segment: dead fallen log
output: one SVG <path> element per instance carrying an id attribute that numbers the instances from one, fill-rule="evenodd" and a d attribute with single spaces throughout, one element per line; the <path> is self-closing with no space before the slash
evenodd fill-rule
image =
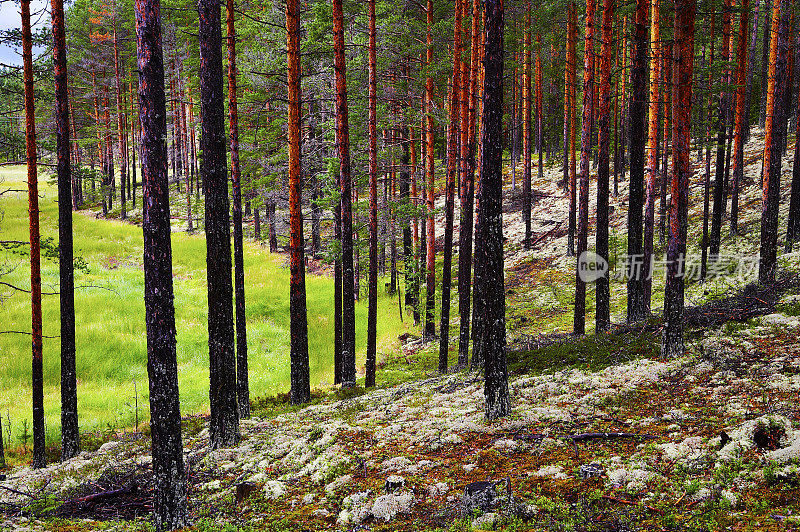
<path id="1" fill-rule="evenodd" d="M 607 440 L 623 438 L 633 438 L 656 439 L 659 437 L 657 436 L 649 434 L 642 434 L 618 432 L 596 432 L 592 433 L 587 433 L 558 436 L 563 439 L 569 439 L 574 442 L 596 440 L 598 439 L 603 440 Z"/>
<path id="2" fill-rule="evenodd" d="M 602 496 L 603 499 L 622 504 L 635 506 L 640 504 L 640 503 L 607 495 Z M 643 504 L 644 507 L 659 514 L 662 513 L 661 510 L 649 505 Z"/>

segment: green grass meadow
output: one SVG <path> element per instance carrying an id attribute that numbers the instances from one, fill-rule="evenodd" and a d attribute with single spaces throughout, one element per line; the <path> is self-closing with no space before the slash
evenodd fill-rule
<path id="1" fill-rule="evenodd" d="M 142 259 L 142 232 L 139 226 L 73 213 L 75 254 L 86 261 L 89 272 L 76 271 L 76 317 L 79 418 L 82 431 L 113 430 L 133 425 L 137 389 L 140 419 L 148 419 L 148 405 Z M 289 387 L 289 344 L 288 269 L 285 255 L 272 254 L 255 242 L 244 243 L 250 384 L 252 397 L 285 393 Z M 205 237 L 173 231 L 172 238 L 179 375 L 182 411 L 187 414 L 208 411 L 207 305 L 205 267 Z M 0 333 L 0 408 L 5 438 L 11 437 L 11 446 L 20 444 L 26 422 L 30 428 L 31 408 L 30 378 L 31 354 L 29 335 Z M 312 386 L 322 388 L 332 385 L 333 333 L 333 278 L 307 275 L 309 346 Z M 48 444 L 58 441 L 60 428 L 60 372 L 59 303 L 57 294 L 43 296 L 44 335 L 44 352 L 45 410 Z M 0 240 L 28 240 L 26 176 L 24 167 L 0 167 L 0 190 L 21 189 L 0 196 Z M 30 296 L 0 286 L 0 331 L 30 331 Z M 400 323 L 396 299 L 379 291 L 378 352 L 396 349 L 397 337 L 406 327 Z M 57 239 L 57 214 L 56 189 L 43 175 L 40 179 L 41 237 Z M 4 281 L 23 288 L 30 287 L 27 255 L 0 250 L 0 270 Z M 43 292 L 58 292 L 58 260 L 42 257 Z M 366 324 L 366 297 L 356 305 L 357 342 L 363 359 Z"/>

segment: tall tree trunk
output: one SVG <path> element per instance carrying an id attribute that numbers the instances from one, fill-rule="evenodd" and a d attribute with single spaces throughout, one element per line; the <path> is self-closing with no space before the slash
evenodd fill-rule
<path id="1" fill-rule="evenodd" d="M 716 163 L 716 170 L 714 184 L 714 192 L 711 225 L 710 242 L 710 256 L 713 262 L 717 258 L 720 252 L 721 240 L 721 230 L 725 199 L 724 181 L 725 161 L 725 146 L 727 126 L 727 117 L 730 104 L 728 90 L 724 87 L 719 96 L 718 120 L 717 125 L 718 129 Z M 727 62 L 730 51 L 731 17 L 730 13 L 731 7 L 731 0 L 723 0 L 722 27 L 722 58 Z M 727 85 L 729 78 L 727 67 L 723 75 L 723 85 Z"/>
<path id="2" fill-rule="evenodd" d="M 42 299 L 41 286 L 39 210 L 35 108 L 33 80 L 32 43 L 30 12 L 30 0 L 22 0 L 21 5 L 22 36 L 24 83 L 24 101 L 26 128 L 26 156 L 27 164 L 30 261 L 32 340 L 32 386 L 33 450 L 32 467 L 36 469 L 46 467 L 45 449 L 45 433 L 43 387 Z"/>
<path id="3" fill-rule="evenodd" d="M 336 109 L 337 147 L 340 161 L 341 197 L 341 230 L 343 289 L 342 299 L 343 303 L 342 324 L 342 387 L 354 387 L 356 382 L 355 335 L 355 302 L 354 285 L 352 185 L 350 158 L 349 123 L 344 42 L 342 0 L 333 0 L 333 30 Z"/>
<path id="4" fill-rule="evenodd" d="M 576 188 L 577 183 L 576 164 L 576 122 L 577 118 L 576 101 L 576 86 L 577 56 L 576 52 L 577 36 L 577 11 L 575 1 L 569 3 L 568 16 L 568 59 L 567 64 L 569 81 L 570 135 L 569 145 L 570 165 L 568 182 L 569 196 L 568 235 L 567 256 L 575 256 L 576 206 Z"/>
<path id="5" fill-rule="evenodd" d="M 131 73 L 131 80 L 129 84 L 130 103 L 131 123 L 130 131 L 131 137 L 131 148 L 132 162 L 131 166 L 132 182 L 131 191 L 132 207 L 135 211 L 136 205 L 137 170 L 136 165 L 136 151 L 139 144 L 139 138 L 136 132 L 137 130 L 136 126 L 138 119 L 134 109 L 133 82 L 133 73 Z"/>
<path id="6" fill-rule="evenodd" d="M 121 79 L 121 70 L 119 52 L 119 46 L 116 27 L 116 19 L 115 17 L 114 28 L 114 59 L 117 112 L 118 146 L 120 162 L 120 192 L 121 208 L 120 219 L 127 219 L 126 202 L 126 185 L 128 180 L 127 167 L 127 137 L 125 123 L 125 106 L 123 102 L 123 85 Z"/>
<path id="7" fill-rule="evenodd" d="M 748 62 L 746 80 L 746 92 L 744 108 L 745 110 L 745 136 L 744 141 L 747 142 L 750 137 L 750 130 L 751 124 L 750 115 L 753 87 L 753 83 L 756 61 L 756 50 L 760 13 L 762 12 L 760 0 L 756 0 L 755 5 L 755 13 L 753 23 L 751 28 L 749 49 L 747 54 Z M 764 17 L 769 17 L 769 12 L 767 11 Z"/>
<path id="8" fill-rule="evenodd" d="M 308 346 L 308 337 L 302 204 L 301 145 L 301 106 L 300 17 L 298 0 L 288 0 L 286 4 L 288 94 L 288 118 L 287 131 L 289 146 L 289 198 L 290 232 L 290 275 L 291 383 L 290 400 L 292 404 L 301 404 L 310 401 L 310 376 Z M 274 215 L 269 225 L 274 228 Z"/>
<path id="9" fill-rule="evenodd" d="M 476 289 L 485 291 L 485 301 L 480 318 L 484 323 L 482 328 L 483 340 L 475 343 L 475 348 L 482 350 L 479 357 L 484 362 L 485 382 L 484 387 L 486 419 L 493 420 L 508 415 L 511 410 L 509 397 L 506 358 L 505 299 L 503 259 L 502 210 L 502 157 L 503 37 L 503 0 L 485 0 L 485 44 L 482 134 L 482 144 L 479 228 L 476 250 L 476 261 L 484 264 L 480 271 L 481 277 Z"/>
<path id="10" fill-rule="evenodd" d="M 685 351 L 682 333 L 683 327 L 685 251 L 688 220 L 688 202 L 689 180 L 692 172 L 690 160 L 691 120 L 694 45 L 694 26 L 696 7 L 696 0 L 676 0 L 674 30 L 675 46 L 673 71 L 674 92 L 673 103 L 673 171 L 671 183 L 669 243 L 667 253 L 667 270 L 664 305 L 664 314 L 665 320 L 662 344 L 662 356 L 673 357 L 683 356 Z"/>
<path id="11" fill-rule="evenodd" d="M 471 274 L 473 258 L 473 250 L 472 245 L 473 235 L 475 160 L 475 142 L 476 92 L 479 67 L 480 12 L 481 6 L 479 0 L 472 0 L 471 43 L 469 77 L 463 77 L 462 94 L 466 96 L 462 100 L 462 150 L 461 155 L 463 170 L 461 186 L 461 193 L 459 239 L 459 315 L 460 319 L 458 365 L 465 368 L 469 361 L 471 284 Z M 466 13 L 468 4 L 465 0 L 464 7 Z"/>
<path id="12" fill-rule="evenodd" d="M 424 332 L 423 337 L 430 338 L 435 337 L 435 286 L 436 282 L 435 267 L 435 233 L 434 216 L 435 202 L 434 185 L 435 181 L 434 170 L 434 130 L 433 115 L 434 111 L 433 96 L 433 79 L 429 74 L 426 80 L 426 89 L 425 93 L 426 105 L 425 129 L 426 141 L 425 171 L 426 181 L 427 208 L 426 239 L 426 314 Z M 426 64 L 431 69 L 433 61 L 433 44 L 432 37 L 433 15 L 433 0 L 428 0 L 426 9 L 427 25 L 427 37 Z"/>
<path id="13" fill-rule="evenodd" d="M 455 8 L 453 56 L 453 70 L 449 101 L 449 116 L 445 202 L 445 218 L 444 249 L 442 283 L 442 296 L 440 330 L 439 363 L 438 369 L 440 373 L 445 373 L 448 368 L 451 288 L 455 190 L 459 151 L 459 100 L 461 75 L 462 7 L 463 0 L 455 0 Z"/>
<path id="14" fill-rule="evenodd" d="M 764 27 L 762 41 L 761 76 L 760 74 L 761 91 L 759 121 L 759 128 L 765 128 L 766 120 L 766 110 L 768 99 L 767 93 L 769 81 L 769 76 L 768 71 L 770 63 L 771 44 L 772 36 L 772 26 L 774 22 L 772 17 L 775 2 L 780 2 L 780 0 L 766 0 L 765 5 Z"/>
<path id="15" fill-rule="evenodd" d="M 178 529 L 187 526 L 187 484 L 183 456 L 176 348 L 168 181 L 167 177 L 166 108 L 162 46 L 160 6 L 159 0 L 137 0 L 135 5 L 139 83 L 139 115 L 141 122 L 141 152 L 143 192 L 144 289 L 150 400 L 153 473 L 155 483 L 154 512 L 155 531 Z"/>
<path id="16" fill-rule="evenodd" d="M 797 224 L 800 219 L 800 119 L 797 119 L 795 125 L 796 129 L 795 152 L 793 164 L 791 188 L 788 217 L 787 222 L 787 229 L 785 245 L 785 253 L 791 253 L 794 243 L 800 234 L 800 225 Z M 798 108 L 800 108 L 800 91 L 798 94 Z M 800 117 L 800 111 L 797 116 Z"/>
<path id="17" fill-rule="evenodd" d="M 788 46 L 788 20 L 789 4 L 787 0 L 775 0 L 772 13 L 772 26 L 778 28 L 771 36 L 770 47 L 766 118 L 764 146 L 764 169 L 763 174 L 759 282 L 763 284 L 775 281 L 777 257 L 777 242 L 781 167 L 782 159 L 781 155 L 783 142 L 782 134 L 785 115 L 782 96 L 787 82 L 786 69 Z"/>
<path id="18" fill-rule="evenodd" d="M 369 175 L 369 267 L 366 369 L 365 387 L 375 387 L 376 357 L 377 324 L 378 228 L 378 220 L 377 205 L 378 201 L 377 182 L 378 163 L 377 158 L 377 89 L 375 0 L 368 0 L 369 24 L 369 41 L 368 60 L 369 74 L 368 89 L 369 137 L 368 141 L 369 163 L 368 171 Z"/>
<path id="19" fill-rule="evenodd" d="M 661 81 L 661 52 L 659 0 L 651 0 L 651 20 L 650 89 L 649 112 L 647 178 L 645 196 L 643 236 L 642 274 L 644 285 L 644 303 L 646 312 L 650 312 L 651 305 L 652 275 L 650 268 L 653 254 L 656 192 L 658 171 L 660 102 L 659 85 Z"/>
<path id="20" fill-rule="evenodd" d="M 576 284 L 573 323 L 573 333 L 577 335 L 585 334 L 586 284 L 581 269 L 587 258 L 584 253 L 588 250 L 588 216 L 592 121 L 594 110 L 593 91 L 595 67 L 593 46 L 596 4 L 594 0 L 587 0 L 584 63 L 584 76 L 581 145 L 580 181 L 579 185 L 577 241 Z"/>
<path id="21" fill-rule="evenodd" d="M 236 47 L 235 49 L 236 36 L 234 16 L 234 0 L 226 0 L 226 9 L 228 78 L 228 102 L 229 118 L 231 175 L 233 198 L 233 219 L 235 306 L 236 354 L 236 388 L 240 418 L 250 418 L 248 362 L 245 302 L 245 280 L 243 260 L 242 197 L 241 186 L 241 175 L 239 155 L 237 84 Z"/>
<path id="22" fill-rule="evenodd" d="M 235 446 L 240 440 L 237 398 L 236 359 L 234 347 L 233 295 L 231 273 L 230 225 L 225 139 L 220 0 L 198 0 L 199 21 L 201 113 L 202 128 L 201 143 L 202 158 L 200 170 L 205 182 L 205 225 L 207 254 L 209 359 L 210 367 L 210 443 L 212 448 Z"/>
<path id="23" fill-rule="evenodd" d="M 739 187 L 743 177 L 744 157 L 744 145 L 748 120 L 745 105 L 746 98 L 747 68 L 747 41 L 749 14 L 749 0 L 741 0 L 741 7 L 740 22 L 737 45 L 736 94 L 735 128 L 734 133 L 734 150 L 730 229 L 732 235 L 736 235 L 738 231 Z"/>
<path id="24" fill-rule="evenodd" d="M 644 173 L 644 156 L 646 136 L 645 121 L 647 98 L 647 82 L 646 63 L 648 46 L 646 31 L 649 0 L 636 0 L 636 10 L 634 30 L 634 55 L 631 67 L 631 91 L 629 105 L 630 172 L 628 221 L 627 322 L 632 323 L 648 318 L 644 294 L 644 281 L 641 270 L 641 263 L 643 252 L 643 237 L 642 233 Z"/>
<path id="25" fill-rule="evenodd" d="M 74 286 L 72 215 L 72 181 L 70 163 L 70 103 L 69 105 L 63 0 L 51 0 L 53 43 L 53 56 L 55 91 L 55 116 L 57 140 L 57 163 L 59 224 L 59 276 L 61 363 L 61 438 L 62 444 L 61 457 L 62 461 L 72 458 L 79 453 L 79 438 L 77 402 Z"/>
<path id="26" fill-rule="evenodd" d="M 610 79 L 612 72 L 611 58 L 613 51 L 613 21 L 614 7 L 613 0 L 603 0 L 601 57 L 600 70 L 598 132 L 598 162 L 596 254 L 608 264 L 609 256 L 609 215 L 608 208 L 609 188 L 610 100 Z M 595 327 L 596 331 L 606 331 L 610 326 L 610 292 L 608 270 L 596 282 L 596 296 Z"/>
<path id="27" fill-rule="evenodd" d="M 529 249 L 531 241 L 531 137 L 532 130 L 531 117 L 531 27 L 530 2 L 528 0 L 525 4 L 524 48 L 523 52 L 522 95 L 523 118 L 522 122 L 523 144 L 523 195 L 522 216 L 525 229 L 523 244 L 525 249 Z"/>

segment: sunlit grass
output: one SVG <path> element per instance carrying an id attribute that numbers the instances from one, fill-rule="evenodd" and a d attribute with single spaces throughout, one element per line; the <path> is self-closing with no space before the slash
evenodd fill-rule
<path id="1" fill-rule="evenodd" d="M 89 272 L 76 272 L 77 359 L 80 426 L 84 431 L 133 425 L 137 392 L 140 418 L 146 420 L 148 402 L 144 313 L 141 227 L 74 213 L 75 253 L 87 261 Z M 245 244 L 245 259 L 248 343 L 251 394 L 256 397 L 289 391 L 289 344 L 288 271 L 285 255 L 272 255 L 255 242 Z M 173 232 L 172 239 L 181 408 L 186 413 L 207 411 L 208 401 L 206 258 L 204 236 Z M 25 418 L 30 428 L 30 337 L 19 334 L 0 334 L 0 410 L 5 434 L 18 443 Z M 309 345 L 312 387 L 324 387 L 332 384 L 333 346 L 333 281 L 330 277 L 307 275 Z M 60 428 L 60 339 L 47 337 L 44 341 L 45 412 L 49 442 L 57 440 Z M 9 192 L 0 199 L 0 210 L 5 213 L 0 225 L 0 240 L 28 240 L 27 193 Z M 3 288 L 0 292 L 0 330 L 30 330 L 30 301 L 28 295 Z M 396 298 L 379 291 L 378 348 L 395 348 L 397 337 L 406 327 L 399 320 Z M 40 179 L 41 236 L 57 238 L 57 210 L 55 188 Z M 1 251 L 0 267 L 13 269 L 2 280 L 23 288 L 29 287 L 28 257 Z M 59 296 L 44 296 L 43 309 L 44 335 L 59 336 Z M 24 167 L 0 167 L 0 189 L 26 189 Z M 58 262 L 43 259 L 44 292 L 58 292 Z M 366 297 L 356 304 L 357 347 L 363 352 L 366 326 Z"/>

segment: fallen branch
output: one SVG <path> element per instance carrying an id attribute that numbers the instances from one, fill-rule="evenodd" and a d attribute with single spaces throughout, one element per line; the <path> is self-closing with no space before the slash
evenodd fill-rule
<path id="1" fill-rule="evenodd" d="M 34 500 L 40 499 L 36 496 L 30 493 L 12 488 L 7 486 L 1 485 L 0 484 L 0 489 L 3 489 L 13 493 L 21 495 L 26 496 Z"/>
<path id="2" fill-rule="evenodd" d="M 640 503 L 619 498 L 607 495 L 602 496 L 603 499 L 623 504 L 628 505 L 636 506 L 640 504 Z M 662 511 L 654 507 L 649 505 L 643 504 L 644 507 L 661 515 Z"/>
<path id="3" fill-rule="evenodd" d="M 573 442 L 595 440 L 596 439 L 607 440 L 621 438 L 634 438 L 657 439 L 658 436 L 647 434 L 640 434 L 617 432 L 597 432 L 593 433 L 588 433 L 559 436 L 564 439 L 571 439 Z"/>

